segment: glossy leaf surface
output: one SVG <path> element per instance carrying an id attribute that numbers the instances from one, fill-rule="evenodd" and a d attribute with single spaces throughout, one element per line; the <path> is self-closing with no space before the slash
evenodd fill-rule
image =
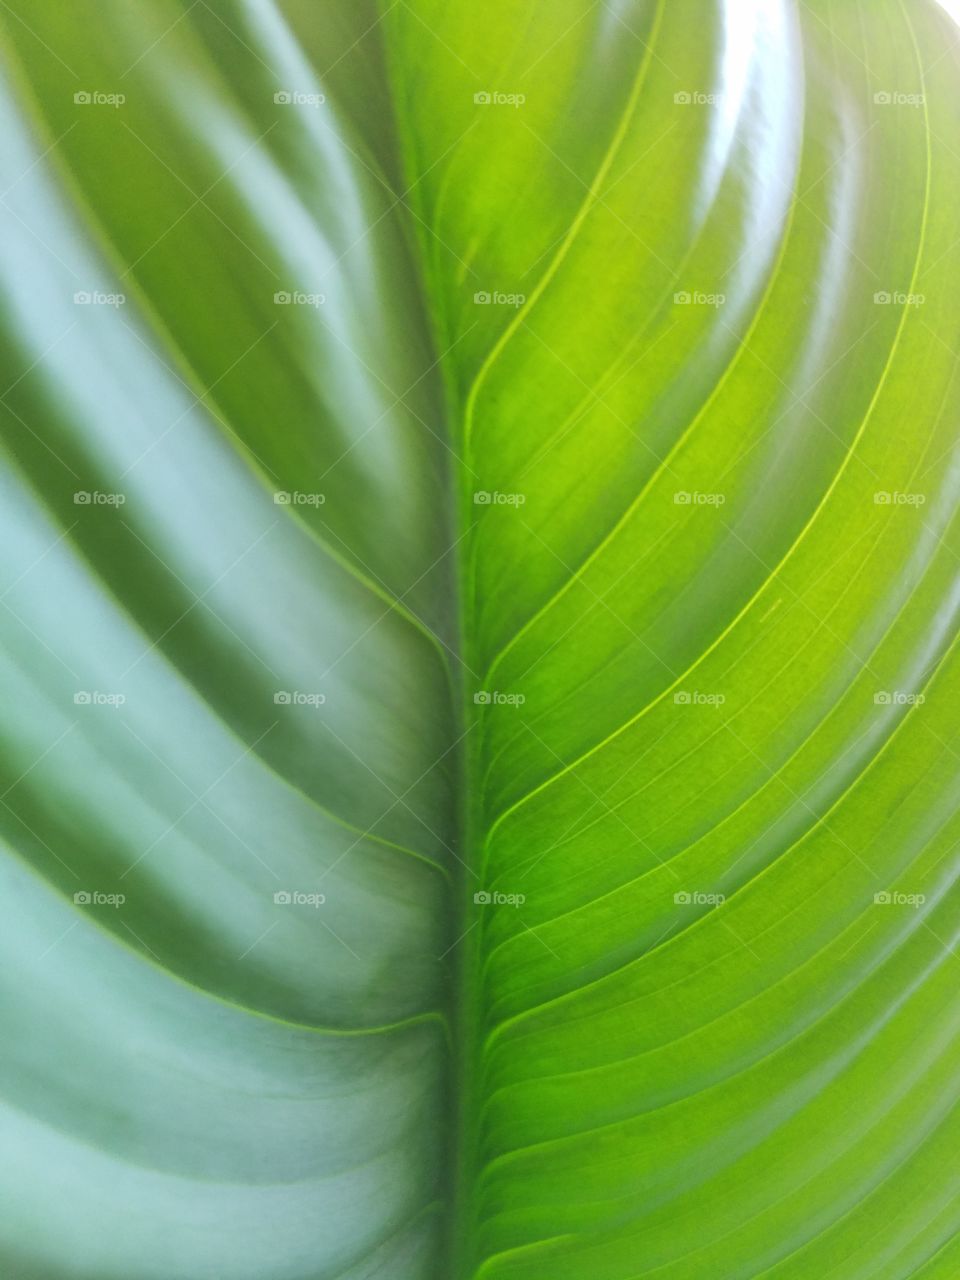
<path id="1" fill-rule="evenodd" d="M 906 1280 L 952 1280 L 957 1271 L 958 763 L 960 145 L 957 28 L 926 0 L 638 0 L 462 3 L 221 0 L 8 0 L 1 6 L 4 128 L 0 143 L 3 483 L 2 1019 L 2 1267 L 18 1280 Z"/>

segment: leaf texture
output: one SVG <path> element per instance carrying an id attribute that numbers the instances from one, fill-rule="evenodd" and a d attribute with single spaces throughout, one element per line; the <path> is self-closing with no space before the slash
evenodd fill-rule
<path id="1" fill-rule="evenodd" d="M 3 747 L 0 782 L 4 932 L 0 1258 L 16 1280 L 946 1280 L 957 1274 L 958 870 L 958 258 L 957 28 L 928 0 L 551 0 L 551 4 L 264 0 L 76 0 L 69 6 L 4 0 L 0 271 L 3 337 Z"/>

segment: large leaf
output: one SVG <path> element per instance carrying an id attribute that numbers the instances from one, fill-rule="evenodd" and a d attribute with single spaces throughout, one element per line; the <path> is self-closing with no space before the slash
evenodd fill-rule
<path id="1" fill-rule="evenodd" d="M 0 271 L 4 356 L 3 760 L 0 787 L 4 928 L 0 1258 L 15 1280 L 809 1280 L 952 1280 L 960 1266 L 957 976 L 960 698 L 957 389 L 960 161 L 956 29 L 929 0 L 637 0 L 468 3 L 276 0 L 4 0 Z"/>

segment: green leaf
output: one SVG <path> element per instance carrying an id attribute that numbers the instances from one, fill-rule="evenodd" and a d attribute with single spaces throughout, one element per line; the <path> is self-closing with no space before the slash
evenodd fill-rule
<path id="1" fill-rule="evenodd" d="M 931 0 L 552 0 L 551 4 L 268 0 L 74 0 L 70 5 L 3 0 L 0 162 L 3 506 L 0 804 L 3 902 L 0 1259 L 15 1280 L 949 1280 L 957 1271 L 960 776 L 958 344 L 960 152 L 957 29 Z"/>

